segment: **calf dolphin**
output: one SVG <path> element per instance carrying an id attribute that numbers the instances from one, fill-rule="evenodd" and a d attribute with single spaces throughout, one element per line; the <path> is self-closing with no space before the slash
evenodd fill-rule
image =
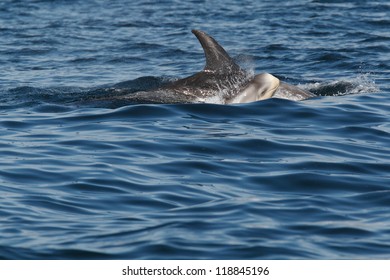
<path id="1" fill-rule="evenodd" d="M 192 30 L 192 32 L 198 39 L 204 51 L 206 60 L 206 64 L 203 70 L 191 76 L 166 84 L 155 90 L 139 92 L 117 96 L 117 98 L 131 102 L 140 103 L 217 103 L 222 104 L 245 103 L 267 99 L 273 97 L 284 98 L 294 100 L 302 100 L 315 96 L 309 92 L 292 85 L 284 83 L 274 76 L 268 73 L 264 73 L 253 75 L 243 69 L 234 61 L 217 41 L 202 31 L 198 30 Z"/>

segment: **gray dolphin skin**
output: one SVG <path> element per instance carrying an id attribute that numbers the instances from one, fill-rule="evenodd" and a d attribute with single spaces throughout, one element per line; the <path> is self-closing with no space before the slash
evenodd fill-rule
<path id="1" fill-rule="evenodd" d="M 254 76 L 241 68 L 215 40 L 204 32 L 197 30 L 192 30 L 192 32 L 198 39 L 204 51 L 206 60 L 206 64 L 203 70 L 193 75 L 167 84 L 155 90 L 149 91 L 144 91 L 118 96 L 117 98 L 131 102 L 138 103 L 213 103 L 222 104 L 245 103 L 258 101 L 274 97 L 295 100 L 302 100 L 316 96 L 309 92 L 292 85 L 281 82 L 279 79 L 270 74 L 266 73 L 259 74 Z"/>

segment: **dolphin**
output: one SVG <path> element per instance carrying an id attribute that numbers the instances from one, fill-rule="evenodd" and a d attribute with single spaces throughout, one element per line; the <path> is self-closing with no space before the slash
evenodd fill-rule
<path id="1" fill-rule="evenodd" d="M 292 85 L 282 82 L 274 76 L 268 73 L 263 73 L 254 75 L 243 69 L 234 61 L 217 41 L 203 31 L 197 30 L 192 30 L 192 32 L 198 39 L 203 49 L 206 60 L 206 64 L 203 70 L 191 76 L 168 83 L 156 89 L 148 91 L 143 91 L 117 96 L 118 99 L 125 100 L 133 103 L 209 103 L 228 104 L 253 102 L 274 97 L 295 100 L 302 100 L 313 97 L 316 95 Z"/>

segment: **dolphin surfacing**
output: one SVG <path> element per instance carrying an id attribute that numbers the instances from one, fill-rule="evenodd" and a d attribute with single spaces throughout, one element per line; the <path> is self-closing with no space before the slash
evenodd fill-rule
<path id="1" fill-rule="evenodd" d="M 234 61 L 217 41 L 202 31 L 198 30 L 192 30 L 192 32 L 198 39 L 204 51 L 206 64 L 203 70 L 193 75 L 167 84 L 155 90 L 149 91 L 144 91 L 118 96 L 118 99 L 122 99 L 134 103 L 215 103 L 222 104 L 245 103 L 258 101 L 274 97 L 295 100 L 303 100 L 314 96 L 313 94 L 298 87 L 281 82 L 274 76 L 268 73 L 253 75 L 243 69 Z"/>

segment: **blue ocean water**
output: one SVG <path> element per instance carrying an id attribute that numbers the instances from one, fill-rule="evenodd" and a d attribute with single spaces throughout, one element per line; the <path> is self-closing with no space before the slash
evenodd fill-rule
<path id="1" fill-rule="evenodd" d="M 390 259 L 390 5 L 388 1 L 299 0 L 293 1 L 249 1 L 150 1 L 46 0 L 24 1 L 4 0 L 0 7 L 0 259 Z M 187 76 L 201 70 L 204 65 L 203 51 L 191 32 L 194 28 L 206 31 L 221 43 L 230 54 L 255 73 L 268 72 L 287 82 L 299 85 L 318 94 L 317 98 L 299 102 L 275 99 L 240 105 L 198 104 L 123 104 L 108 101 L 97 102 L 107 88 L 126 87 L 134 91 L 150 88 L 169 80 Z"/>

